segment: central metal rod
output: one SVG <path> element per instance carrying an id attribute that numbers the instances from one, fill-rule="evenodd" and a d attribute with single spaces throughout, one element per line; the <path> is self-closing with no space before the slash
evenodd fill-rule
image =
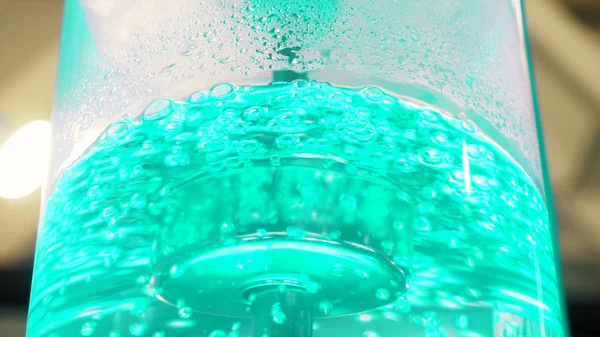
<path id="1" fill-rule="evenodd" d="M 253 337 L 260 337 L 267 336 L 272 337 L 312 337 L 312 302 L 309 298 L 309 295 L 304 292 L 292 290 L 282 292 L 278 290 L 272 290 L 257 295 L 252 304 L 253 320 Z"/>

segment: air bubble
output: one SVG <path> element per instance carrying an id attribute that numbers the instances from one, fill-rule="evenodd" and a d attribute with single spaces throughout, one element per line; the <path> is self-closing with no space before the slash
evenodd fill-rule
<path id="1" fill-rule="evenodd" d="M 340 237 L 341 236 L 341 232 L 338 230 L 332 230 L 328 235 L 328 237 L 332 240 L 338 240 Z"/>
<path id="2" fill-rule="evenodd" d="M 243 153 L 247 154 L 252 153 L 258 150 L 259 145 L 258 142 L 251 140 L 244 140 L 239 143 L 238 146 L 240 152 Z"/>
<path id="3" fill-rule="evenodd" d="M 342 264 L 335 264 L 332 269 L 332 274 L 338 277 L 341 277 L 345 275 L 346 269 Z"/>
<path id="4" fill-rule="evenodd" d="M 274 323 L 279 324 L 284 324 L 287 318 L 285 314 L 282 310 L 281 308 L 281 304 L 278 302 L 271 307 L 271 315 Z"/>
<path id="5" fill-rule="evenodd" d="M 183 319 L 187 319 L 191 317 L 193 313 L 193 312 L 192 308 L 188 307 L 184 307 L 178 310 L 178 316 Z"/>
<path id="6" fill-rule="evenodd" d="M 365 97 L 373 101 L 377 101 L 381 100 L 384 96 L 384 92 L 380 89 L 376 87 L 365 87 L 361 92 Z"/>
<path id="7" fill-rule="evenodd" d="M 144 119 L 152 121 L 163 119 L 170 115 L 172 112 L 172 107 L 174 103 L 171 100 L 163 98 L 155 101 L 152 103 L 144 110 L 143 115 Z"/>
<path id="8" fill-rule="evenodd" d="M 129 131 L 129 124 L 125 121 L 117 121 L 110 126 L 108 127 L 106 132 L 107 136 L 114 139 L 119 139 L 117 140 L 123 139 L 128 135 Z"/>
<path id="9" fill-rule="evenodd" d="M 448 141 L 448 137 L 445 133 L 439 132 L 437 132 L 433 134 L 431 138 L 433 142 L 437 144 L 437 145 L 444 146 L 448 144 L 449 140 Z"/>
<path id="10" fill-rule="evenodd" d="M 184 273 L 184 269 L 183 268 L 176 265 L 172 265 L 169 271 L 169 276 L 174 279 L 177 278 L 181 277 Z"/>
<path id="11" fill-rule="evenodd" d="M 306 291 L 311 294 L 313 294 L 317 293 L 321 289 L 321 285 L 317 282 L 311 281 L 313 282 L 309 282 L 306 286 Z"/>
<path id="12" fill-rule="evenodd" d="M 295 87 L 300 89 L 304 89 L 304 88 L 308 87 L 309 83 L 307 80 L 299 79 L 300 80 L 295 80 L 292 82 Z"/>
<path id="13" fill-rule="evenodd" d="M 212 88 L 210 92 L 212 96 L 219 99 L 223 99 L 228 97 L 232 95 L 234 91 L 235 87 L 232 84 L 228 83 L 221 83 Z"/>
<path id="14" fill-rule="evenodd" d="M 224 331 L 220 330 L 213 330 L 209 335 L 209 337 L 227 337 L 227 335 Z"/>
<path id="15" fill-rule="evenodd" d="M 443 154 L 439 151 L 436 149 L 430 148 L 421 152 L 420 157 L 422 163 L 426 165 L 437 166 L 441 164 L 444 164 L 444 158 Z"/>
<path id="16" fill-rule="evenodd" d="M 410 203 L 412 199 L 409 194 L 405 191 L 398 191 L 395 196 L 397 200 L 402 202 L 409 203 Z"/>
<path id="17" fill-rule="evenodd" d="M 410 302 L 404 297 L 399 297 L 393 305 L 394 310 L 395 310 L 400 313 L 409 313 L 412 309 Z"/>
<path id="18" fill-rule="evenodd" d="M 389 240 L 385 240 L 381 242 L 381 247 L 384 253 L 389 255 L 392 254 L 393 251 L 395 246 L 393 241 Z"/>
<path id="19" fill-rule="evenodd" d="M 145 303 L 138 303 L 132 308 L 131 308 L 129 312 L 131 316 L 136 317 L 143 317 L 146 313 L 147 308 L 147 304 Z"/>
<path id="20" fill-rule="evenodd" d="M 472 122 L 468 120 L 464 120 L 460 122 L 460 127 L 461 125 L 462 130 L 468 133 L 474 133 L 476 129 L 473 123 L 474 122 Z"/>
<path id="21" fill-rule="evenodd" d="M 206 95 L 207 94 L 203 91 L 198 91 L 190 96 L 188 100 L 191 103 L 199 103 L 205 99 Z"/>
<path id="22" fill-rule="evenodd" d="M 321 301 L 318 306 L 319 310 L 322 314 L 327 315 L 330 313 L 333 308 L 333 303 L 329 301 Z"/>
<path id="23" fill-rule="evenodd" d="M 432 186 L 425 186 L 421 191 L 421 195 L 426 199 L 431 200 L 436 198 L 438 194 L 438 191 Z"/>
<path id="24" fill-rule="evenodd" d="M 271 155 L 270 158 L 270 162 L 271 166 L 276 167 L 277 167 L 281 165 L 281 157 L 278 155 Z"/>
<path id="25" fill-rule="evenodd" d="M 164 126 L 165 133 L 178 133 L 182 128 L 182 123 L 178 121 L 174 121 L 169 123 Z"/>
<path id="26" fill-rule="evenodd" d="M 243 114 L 243 118 L 248 121 L 255 121 L 261 118 L 265 113 L 266 112 L 264 108 L 258 106 L 254 106 L 244 110 Z"/>
<path id="27" fill-rule="evenodd" d="M 376 295 L 377 299 L 384 301 L 388 300 L 390 296 L 390 294 L 389 290 L 384 288 L 381 288 L 376 291 Z"/>
<path id="28" fill-rule="evenodd" d="M 135 193 L 132 197 L 130 203 L 133 209 L 143 209 L 146 205 L 146 197 L 138 193 Z"/>
<path id="29" fill-rule="evenodd" d="M 134 323 L 129 326 L 129 332 L 130 332 L 132 336 L 138 337 L 143 335 L 146 331 L 147 329 L 147 325 L 144 323 Z"/>
<path id="30" fill-rule="evenodd" d="M 275 139 L 276 146 L 281 149 L 289 149 L 297 147 L 300 143 L 300 139 L 298 136 L 294 135 L 281 135 Z"/>
<path id="31" fill-rule="evenodd" d="M 394 168 L 399 171 L 404 173 L 408 173 L 413 172 L 417 170 L 416 166 L 418 162 L 418 161 L 415 155 L 408 153 L 403 153 L 405 154 L 400 154 L 398 155 L 396 160 L 393 165 Z"/>
<path id="32" fill-rule="evenodd" d="M 503 337 L 516 337 L 516 330 L 512 324 L 506 324 L 504 327 L 502 334 Z"/>
<path id="33" fill-rule="evenodd" d="M 290 238 L 297 239 L 301 239 L 305 237 L 305 232 L 302 228 L 293 226 L 289 226 L 286 230 L 286 235 Z"/>
<path id="34" fill-rule="evenodd" d="M 340 204 L 345 211 L 350 213 L 354 213 L 356 211 L 357 207 L 357 202 L 356 197 L 352 196 L 349 196 L 345 194 L 342 194 L 339 199 L 340 203 Z"/>
<path id="35" fill-rule="evenodd" d="M 262 228 L 261 228 L 256 231 L 257 236 L 261 237 L 265 237 L 268 233 L 266 229 Z"/>
<path id="36" fill-rule="evenodd" d="M 364 333 L 363 331 L 362 337 L 379 337 L 379 336 L 376 332 L 370 331 L 365 331 Z"/>
<path id="37" fill-rule="evenodd" d="M 426 218 L 424 217 L 420 217 L 416 219 L 415 224 L 415 229 L 422 232 L 427 232 L 431 230 L 431 224 L 429 220 Z"/>
<path id="38" fill-rule="evenodd" d="M 97 325 L 97 323 L 95 322 L 87 322 L 83 324 L 80 330 L 81 335 L 85 337 L 91 336 L 95 332 Z"/>
<path id="39" fill-rule="evenodd" d="M 456 319 L 455 326 L 460 329 L 464 329 L 468 328 L 468 317 L 465 315 L 459 315 Z"/>
<path id="40" fill-rule="evenodd" d="M 226 139 L 208 139 L 198 143 L 196 147 L 199 150 L 203 152 L 221 152 L 226 150 L 228 146 L 228 143 Z"/>
<path id="41" fill-rule="evenodd" d="M 222 223 L 220 227 L 220 229 L 221 233 L 225 234 L 229 234 L 235 232 L 236 230 L 236 226 L 230 223 Z"/>
<path id="42" fill-rule="evenodd" d="M 165 166 L 170 167 L 175 167 L 188 165 L 190 162 L 190 158 L 188 154 L 181 151 L 183 150 L 175 149 L 173 151 L 165 156 L 164 162 Z"/>

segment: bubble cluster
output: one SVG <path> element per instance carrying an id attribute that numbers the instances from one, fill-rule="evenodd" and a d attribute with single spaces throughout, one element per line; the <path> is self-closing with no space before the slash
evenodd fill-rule
<path id="1" fill-rule="evenodd" d="M 463 118 L 454 118 L 429 106 L 398 98 L 376 87 L 343 88 L 320 82 L 302 80 L 250 87 L 223 83 L 180 100 L 159 98 L 135 118 L 124 117 L 113 123 L 77 162 L 63 172 L 47 203 L 38 246 L 30 320 L 32 332 L 67 328 L 75 316 L 79 334 L 88 337 L 103 328 L 104 321 L 89 321 L 87 305 L 114 318 L 127 311 L 126 329 L 131 336 L 142 336 L 170 329 L 180 329 L 182 337 L 206 329 L 205 336 L 223 336 L 236 321 L 225 319 L 214 323 L 182 296 L 181 304 L 165 299 L 160 276 L 175 282 L 189 282 L 197 295 L 216 285 L 237 293 L 241 284 L 219 280 L 194 279 L 195 271 L 183 262 L 196 256 L 198 247 L 231 247 L 258 240 L 268 242 L 273 236 L 292 242 L 322 240 L 332 249 L 344 242 L 369 251 L 380 260 L 399 267 L 411 278 L 405 289 L 395 282 L 375 286 L 369 295 L 376 311 L 356 313 L 351 323 L 363 326 L 366 333 L 382 337 L 390 336 L 374 327 L 375 322 L 386 320 L 400 325 L 410 321 L 430 337 L 455 329 L 476 329 L 474 315 L 445 317 L 443 310 L 511 310 L 532 322 L 542 317 L 549 329 L 560 330 L 559 305 L 551 233 L 543 197 L 522 168 L 510 156 Z M 366 285 L 378 278 L 375 270 L 336 262 L 319 269 L 319 275 L 303 275 L 302 290 L 319 297 L 328 281 L 335 284 L 353 278 Z M 229 275 L 242 275 L 257 270 L 268 271 L 270 258 L 263 250 L 224 267 Z M 314 304 L 314 311 L 335 321 L 331 313 L 347 304 L 326 298 Z M 273 324 L 284 324 L 290 319 L 278 304 L 269 308 Z M 58 322 L 58 329 L 43 324 L 50 319 Z M 234 333 L 244 337 L 245 322 Z M 131 309 L 144 306 L 134 315 Z M 86 296 L 85 307 L 79 297 Z"/>

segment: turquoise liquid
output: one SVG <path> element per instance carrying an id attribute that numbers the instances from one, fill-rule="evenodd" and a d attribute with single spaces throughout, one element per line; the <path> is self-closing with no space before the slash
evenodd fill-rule
<path id="1" fill-rule="evenodd" d="M 482 336 L 522 337 L 535 336 L 563 336 L 551 236 L 545 202 L 529 176 L 508 154 L 479 132 L 469 120 L 452 117 L 420 102 L 390 95 L 375 87 L 343 88 L 324 83 L 301 80 L 260 86 L 219 85 L 206 92 L 197 92 L 184 101 L 158 99 L 136 118 L 123 117 L 109 126 L 81 158 L 63 172 L 48 200 L 39 233 L 28 329 L 28 337 L 122 336 L 185 337 L 313 337 Z"/>

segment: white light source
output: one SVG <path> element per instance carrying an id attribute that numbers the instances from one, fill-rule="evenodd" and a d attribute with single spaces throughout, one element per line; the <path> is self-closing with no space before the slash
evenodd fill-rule
<path id="1" fill-rule="evenodd" d="M 34 121 L 17 130 L 3 145 L 0 149 L 0 197 L 8 199 L 14 199 L 24 197 L 37 189 L 45 178 L 48 168 L 49 163 L 51 132 L 51 124 L 47 121 Z"/>

